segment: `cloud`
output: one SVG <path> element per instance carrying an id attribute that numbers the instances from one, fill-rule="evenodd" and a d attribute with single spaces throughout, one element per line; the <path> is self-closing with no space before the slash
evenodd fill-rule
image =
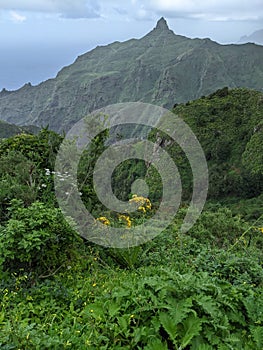
<path id="1" fill-rule="evenodd" d="M 14 11 L 10 11 L 10 15 L 11 19 L 14 23 L 21 23 L 25 21 L 26 20 L 26 16 L 24 16 Z"/>
<path id="2" fill-rule="evenodd" d="M 119 14 L 122 15 L 127 15 L 128 13 L 129 12 L 125 9 L 120 7 L 113 7 L 113 10 Z"/>
<path id="3" fill-rule="evenodd" d="M 262 0 L 250 0 L 249 2 L 245 0 L 204 0 L 200 1 L 196 0 L 141 0 L 140 4 L 149 11 L 153 11 L 159 15 L 164 15 L 171 18 L 190 18 L 210 20 L 214 21 L 227 20 L 258 20 L 263 19 L 263 11 Z"/>
<path id="4" fill-rule="evenodd" d="M 263 11 L 262 0 L 162 0 L 131 0 L 127 1 L 119 0 L 0 0 L 0 10 L 13 11 L 16 13 L 25 12 L 34 12 L 54 14 L 64 18 L 97 18 L 102 16 L 107 17 L 116 15 L 145 20 L 163 16 L 170 18 L 187 18 L 199 20 L 221 21 L 234 20 L 244 21 L 249 20 L 256 21 L 263 20 Z"/>
<path id="5" fill-rule="evenodd" d="M 154 19 L 154 13 L 152 11 L 148 11 L 143 7 L 142 7 L 138 9 L 135 14 L 135 18 L 136 20 L 145 21 L 153 21 Z"/>
<path id="6" fill-rule="evenodd" d="M 100 16 L 100 8 L 99 4 L 97 0 L 0 0 L 0 10 L 10 10 L 17 14 L 17 11 L 34 12 L 57 14 L 65 18 L 96 18 Z"/>

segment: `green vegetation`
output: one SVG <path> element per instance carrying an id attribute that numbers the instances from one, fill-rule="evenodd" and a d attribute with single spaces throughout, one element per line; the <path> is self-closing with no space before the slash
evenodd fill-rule
<path id="1" fill-rule="evenodd" d="M 173 112 L 181 118 L 189 125 L 201 144 L 207 160 L 209 172 L 209 189 L 208 196 L 210 200 L 219 200 L 230 204 L 239 200 L 246 200 L 261 196 L 263 189 L 263 126 L 262 122 L 263 110 L 263 94 L 254 90 L 242 89 L 233 89 L 223 88 L 206 97 L 175 106 Z M 145 177 L 151 189 L 150 194 L 150 199 L 155 202 L 161 196 L 159 185 L 160 179 L 152 167 L 147 170 L 143 161 L 129 160 L 119 166 L 115 171 L 113 183 L 116 193 L 121 199 L 127 199 L 131 184 L 136 179 Z M 167 146 L 162 146 L 173 158 L 180 172 L 183 188 L 183 199 L 188 202 L 192 193 L 192 170 L 185 155 L 176 142 L 165 134 L 161 134 L 160 130 L 152 130 L 148 137 L 153 141 Z M 257 203 L 260 207 L 260 199 Z"/>
<path id="2" fill-rule="evenodd" d="M 211 198 L 234 197 L 252 198 L 260 195 L 263 190 L 263 151 L 262 147 L 263 141 L 263 126 L 262 122 L 263 110 L 263 94 L 252 90 L 242 89 L 233 89 L 223 88 L 208 96 L 197 100 L 176 106 L 173 111 L 186 121 L 196 135 L 204 150 L 209 167 L 210 183 L 209 194 Z"/>
<path id="3" fill-rule="evenodd" d="M 39 349 L 144 349 L 148 350 L 177 349 L 195 350 L 224 349 L 246 350 L 263 348 L 263 255 L 262 138 L 262 94 L 254 91 L 222 89 L 207 97 L 178 106 L 174 109 L 191 127 L 201 142 L 208 160 L 211 186 L 206 208 L 189 232 L 182 234 L 180 228 L 186 212 L 191 190 L 191 175 L 181 151 L 175 144 L 164 142 L 166 149 L 177 162 L 184 186 L 184 199 L 173 222 L 156 238 L 137 247 L 121 249 L 98 246 L 81 238 L 63 216 L 56 201 L 53 182 L 55 157 L 63 137 L 45 128 L 35 135 L 21 134 L 0 140 L 0 349 L 32 350 Z M 83 201 L 97 219 L 94 223 L 122 227 L 127 230 L 152 216 L 158 205 L 161 194 L 160 180 L 154 170 L 135 160 L 125 162 L 116 168 L 112 183 L 115 194 L 123 200 L 139 203 L 138 211 L 132 215 L 111 213 L 101 206 L 92 188 L 92 173 L 97 157 L 103 152 L 108 132 L 98 136 L 83 155 L 78 170 L 78 179 Z M 131 182 L 144 177 L 149 183 L 149 199 L 131 194 Z M 157 134 L 153 129 L 149 137 L 154 140 Z"/>

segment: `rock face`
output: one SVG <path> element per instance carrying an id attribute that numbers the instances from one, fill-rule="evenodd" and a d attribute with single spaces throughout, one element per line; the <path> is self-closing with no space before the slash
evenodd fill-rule
<path id="1" fill-rule="evenodd" d="M 159 105 L 169 108 L 175 104 L 195 99 L 203 95 L 207 95 L 224 86 L 233 87 L 245 87 L 262 91 L 263 87 L 263 47 L 252 44 L 240 45 L 220 45 L 208 39 L 191 39 L 175 34 L 169 28 L 164 18 L 161 18 L 154 29 L 140 39 L 132 39 L 122 43 L 116 42 L 106 46 L 100 46 L 78 57 L 74 63 L 62 69 L 54 79 L 50 79 L 36 86 L 26 85 L 15 91 L 9 91 L 3 90 L 0 94 L 0 119 L 20 125 L 33 124 L 40 126 L 48 126 L 57 131 L 67 130 L 78 120 L 93 110 L 112 104 L 120 102 L 142 101 Z"/>
<path id="2" fill-rule="evenodd" d="M 169 30 L 169 28 L 165 19 L 162 17 L 157 23 L 156 28 L 154 29 L 161 30 Z"/>

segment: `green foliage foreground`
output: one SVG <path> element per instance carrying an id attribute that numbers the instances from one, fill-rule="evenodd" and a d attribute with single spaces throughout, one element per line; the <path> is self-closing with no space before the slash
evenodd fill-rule
<path id="1" fill-rule="evenodd" d="M 211 199 L 195 225 L 186 235 L 179 232 L 187 207 L 182 205 L 170 226 L 152 241 L 138 247 L 123 249 L 104 248 L 82 240 L 65 220 L 57 205 L 53 189 L 54 159 L 62 137 L 44 128 L 38 135 L 20 135 L 0 141 L 0 350 L 17 349 L 25 350 L 44 349 L 144 349 L 148 350 L 177 349 L 205 350 L 212 349 L 263 350 L 263 228 L 261 179 L 262 175 L 261 152 L 256 152 L 256 158 L 251 156 L 260 145 L 259 109 L 254 114 L 258 127 L 256 132 L 245 137 L 240 144 L 236 143 L 231 152 L 216 153 L 216 143 L 224 144 L 227 133 L 219 133 L 219 137 L 209 146 L 213 151 L 209 161 L 210 172 L 215 168 L 220 180 L 212 178 L 210 194 Z M 90 158 L 85 158 L 79 170 L 80 187 L 86 207 L 92 207 L 100 221 L 111 222 L 116 218 L 99 206 L 96 197 L 91 190 L 92 182 L 84 176 L 88 171 L 84 166 L 93 166 L 105 135 L 101 135 Z M 218 93 L 214 96 L 176 109 L 184 116 L 188 108 L 195 111 L 198 103 L 202 112 L 210 107 L 210 99 L 219 108 L 222 96 Z M 131 218 L 123 215 L 119 224 L 128 227 L 146 218 L 137 213 Z M 133 170 L 138 170 L 138 179 L 145 170 L 141 163 L 131 162 L 131 167 L 125 176 L 129 178 Z M 233 110 L 236 98 L 235 93 L 231 95 L 225 90 L 226 98 L 231 102 L 228 109 Z M 210 128 L 205 127 L 199 137 L 204 144 L 209 141 L 208 133 Z M 117 187 L 122 182 L 121 169 L 117 169 L 113 183 Z M 208 124 L 208 115 L 202 120 L 196 116 L 192 121 L 193 128 L 199 123 Z M 149 194 L 156 193 L 157 177 L 154 173 Z M 235 181 L 226 182 L 229 169 L 234 172 Z M 216 114 L 211 122 L 216 130 L 220 127 Z M 242 184 L 251 184 L 255 180 L 255 190 L 248 190 Z M 152 206 L 148 205 L 150 212 L 158 205 L 151 196 Z M 188 170 L 182 166 L 182 177 L 186 180 Z M 239 127 L 235 129 L 238 140 Z"/>
<path id="2" fill-rule="evenodd" d="M 68 270 L 43 280 L 31 281 L 29 275 L 20 271 L 20 275 L 14 273 L 11 278 L 2 281 L 0 322 L 1 328 L 0 344 L 2 349 L 162 349 L 263 349 L 263 298 L 262 289 L 263 275 L 257 275 L 260 269 L 253 256 L 246 258 L 232 254 L 222 256 L 222 252 L 209 249 L 201 252 L 203 246 L 185 237 L 181 242 L 171 237 L 165 245 L 167 238 L 163 237 L 163 244 L 160 248 L 169 256 L 166 260 L 168 266 L 163 266 L 161 257 L 156 251 L 157 247 L 152 247 L 143 261 L 143 266 L 136 269 L 120 269 L 115 265 L 107 265 L 98 252 L 86 250 L 85 261 L 80 265 L 67 266 Z"/>
<path id="3" fill-rule="evenodd" d="M 38 249 L 40 243 L 36 238 L 31 241 L 31 248 L 25 248 L 24 254 L 18 245 L 10 245 L 6 252 L 10 261 L 21 263 L 21 257 L 28 257 L 30 263 L 15 271 L 9 268 L 2 271 L 0 321 L 0 349 L 187 349 L 263 349 L 263 284 L 262 255 L 263 237 L 260 219 L 255 226 L 249 226 L 237 217 L 233 217 L 228 209 L 222 209 L 205 211 L 192 231 L 186 235 L 178 234 L 180 219 L 154 240 L 142 246 L 123 250 L 105 248 L 83 244 L 69 246 L 67 260 L 63 259 L 63 245 L 60 253 L 55 250 L 60 258 L 61 268 L 59 272 L 51 263 L 47 274 L 36 274 L 36 266 L 32 271 L 32 263 L 37 264 L 37 256 L 42 257 L 55 251 L 53 246 L 48 247 L 47 236 L 40 244 L 45 245 L 45 250 Z M 51 220 L 49 225 L 51 232 L 45 231 L 50 241 L 57 225 Z M 27 238 L 30 229 L 19 232 Z M 73 234 L 64 238 L 69 243 L 73 238 Z M 2 250 L 5 238 L 2 234 L 0 244 Z M 17 252 L 13 259 L 9 252 Z M 32 212 L 32 206 L 27 209 Z"/>

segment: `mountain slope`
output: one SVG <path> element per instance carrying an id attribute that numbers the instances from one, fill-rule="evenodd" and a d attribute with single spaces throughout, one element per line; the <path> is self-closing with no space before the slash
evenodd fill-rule
<path id="1" fill-rule="evenodd" d="M 229 89 L 225 87 L 206 97 L 173 106 L 172 112 L 186 122 L 194 133 L 202 146 L 208 166 L 209 182 L 208 198 L 215 200 L 242 198 L 254 198 L 262 195 L 258 202 L 259 208 L 262 208 L 263 188 L 263 93 L 247 89 Z M 146 179 L 149 190 L 149 195 L 152 201 L 158 202 L 162 196 L 161 178 L 152 166 L 147 167 L 143 161 L 129 159 L 115 168 L 112 183 L 113 192 L 119 199 L 128 200 L 133 182 L 138 179 Z M 152 129 L 148 136 L 149 140 L 159 145 L 168 152 L 176 165 L 180 174 L 182 185 L 183 200 L 187 201 L 192 198 L 193 190 L 193 170 L 184 149 L 178 146 L 177 141 L 158 129 Z M 167 172 L 166 180 L 174 178 L 174 172 Z M 192 156 L 195 151 L 193 147 Z"/>
<path id="2" fill-rule="evenodd" d="M 231 89 L 223 88 L 204 98 L 178 105 L 173 110 L 174 113 L 184 119 L 194 132 L 202 146 L 208 163 L 210 183 L 209 186 L 209 195 L 214 198 L 234 196 L 239 197 L 253 197 L 262 193 L 263 187 L 263 93 L 246 89 Z"/>
<path id="3" fill-rule="evenodd" d="M 252 35 L 246 36 L 246 35 L 240 38 L 239 43 L 246 43 L 250 42 L 251 43 L 255 43 L 261 45 L 263 45 L 263 29 L 256 31 L 251 34 Z"/>
<path id="4" fill-rule="evenodd" d="M 1 120 L 0 121 L 0 139 L 7 138 L 8 138 L 15 135 L 23 133 L 30 133 L 34 134 L 38 132 L 39 130 L 39 128 L 35 126 L 31 125 L 25 126 L 19 126 L 12 124 L 10 124 Z"/>
<path id="5" fill-rule="evenodd" d="M 208 39 L 191 39 L 174 34 L 168 27 L 166 22 L 163 18 L 158 21 L 156 28 L 141 39 L 132 39 L 122 43 L 116 42 L 106 46 L 98 47 L 91 51 L 78 57 L 73 64 L 62 69 L 55 79 L 50 79 L 36 86 L 26 85 L 16 91 L 1 91 L 0 96 L 0 119 L 20 125 L 25 124 L 47 125 L 57 131 L 67 130 L 70 126 L 89 112 L 113 103 L 131 101 L 142 101 L 157 104 L 170 108 L 176 103 L 180 103 L 195 99 L 225 86 L 234 87 L 245 87 L 263 91 L 263 47 L 252 44 L 240 45 L 220 45 Z"/>

